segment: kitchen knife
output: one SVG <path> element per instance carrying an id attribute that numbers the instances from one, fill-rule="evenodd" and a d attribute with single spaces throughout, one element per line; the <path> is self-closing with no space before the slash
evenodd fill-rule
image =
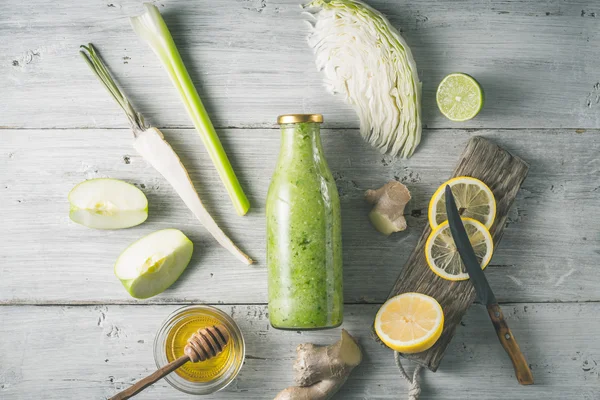
<path id="1" fill-rule="evenodd" d="M 468 273 L 471 282 L 475 288 L 478 300 L 487 307 L 488 313 L 493 324 L 499 339 L 503 347 L 512 361 L 516 376 L 520 384 L 525 385 L 533 384 L 533 376 L 525 358 L 505 320 L 501 309 L 487 280 L 468 237 L 454 199 L 450 186 L 448 184 L 445 189 L 445 199 L 446 209 L 450 230 L 459 254 Z"/>

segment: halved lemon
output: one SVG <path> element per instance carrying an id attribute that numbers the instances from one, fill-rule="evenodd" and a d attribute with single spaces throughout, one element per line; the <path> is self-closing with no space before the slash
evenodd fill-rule
<path id="1" fill-rule="evenodd" d="M 426 260 L 431 270 L 437 275 L 445 279 L 453 281 L 468 280 L 469 276 L 458 252 L 447 220 L 432 231 L 425 245 Z M 462 218 L 463 223 L 473 249 L 482 269 L 486 267 L 491 259 L 493 252 L 493 240 L 487 228 L 481 223 L 471 218 Z"/>
<path id="2" fill-rule="evenodd" d="M 441 185 L 436 191 L 432 197 L 429 205 L 428 214 L 429 222 L 432 230 L 443 222 L 447 220 L 445 201 L 445 189 L 446 185 L 450 185 L 455 198 L 456 204 L 461 216 L 474 219 L 484 224 L 487 229 L 491 227 L 495 219 L 496 211 L 496 203 L 494 195 L 487 185 L 478 179 L 470 177 L 463 176 L 448 180 Z"/>
<path id="3" fill-rule="evenodd" d="M 444 323 L 444 315 L 441 305 L 433 298 L 424 294 L 408 292 L 394 297 L 383 304 L 376 315 L 374 327 L 379 338 L 390 348 L 401 353 L 415 353 L 427 350 L 438 340 L 442 332 Z"/>

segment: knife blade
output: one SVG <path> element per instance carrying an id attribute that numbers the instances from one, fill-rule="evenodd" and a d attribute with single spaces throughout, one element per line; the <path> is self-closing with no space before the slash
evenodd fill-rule
<path id="1" fill-rule="evenodd" d="M 521 350 L 505 320 L 501 309 L 483 271 L 468 237 L 460 214 L 457 208 L 451 188 L 448 184 L 445 189 L 445 203 L 449 227 L 457 249 L 476 292 L 478 300 L 485 305 L 498 337 L 503 347 L 512 361 L 516 376 L 520 384 L 525 385 L 533 384 L 533 377 L 528 364 Z"/>
<path id="2" fill-rule="evenodd" d="M 482 305 L 497 304 L 496 298 L 489 284 L 481 267 L 481 263 L 477 258 L 469 239 L 462 221 L 462 218 L 457 208 L 454 197 L 448 184 L 445 189 L 445 195 L 446 209 L 449 227 L 457 249 L 464 264 L 472 283 L 475 288 L 478 300 Z"/>

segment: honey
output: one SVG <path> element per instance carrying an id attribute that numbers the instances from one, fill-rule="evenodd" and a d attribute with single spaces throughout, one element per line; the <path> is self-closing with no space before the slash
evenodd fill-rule
<path id="1" fill-rule="evenodd" d="M 167 336 L 166 345 L 166 349 L 167 360 L 170 362 L 184 355 L 184 349 L 189 338 L 200 329 L 222 323 L 219 319 L 209 315 L 203 315 L 189 314 L 183 318 L 172 327 Z M 220 354 L 206 361 L 193 363 L 189 362 L 185 364 L 175 371 L 182 378 L 192 382 L 208 382 L 218 378 L 234 361 L 234 356 L 232 358 L 231 343 L 228 343 Z"/>
<path id="2" fill-rule="evenodd" d="M 163 324 L 157 335 L 154 346 L 155 357 L 158 368 L 184 355 L 184 349 L 190 337 L 200 329 L 223 324 L 229 335 L 229 340 L 222 352 L 209 360 L 196 362 L 188 362 L 165 378 L 173 387 L 190 394 L 209 394 L 220 390 L 229 384 L 237 375 L 244 361 L 244 340 L 236 323 L 224 312 L 216 308 L 208 306 L 193 306 L 180 309 L 174 312 Z"/>

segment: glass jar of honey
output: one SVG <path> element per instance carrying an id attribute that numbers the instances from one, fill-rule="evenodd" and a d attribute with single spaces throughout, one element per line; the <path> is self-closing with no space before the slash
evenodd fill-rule
<path id="1" fill-rule="evenodd" d="M 157 367 L 160 368 L 172 361 L 184 355 L 184 349 L 189 338 L 200 329 L 221 324 L 227 329 L 230 339 L 222 352 L 216 356 L 208 360 L 195 363 L 189 362 L 165 377 L 166 381 L 177 389 L 188 394 L 201 395 L 214 393 L 226 387 L 235 379 L 241 368 L 245 357 L 245 344 L 241 331 L 233 319 L 221 310 L 214 307 L 201 305 L 184 307 L 173 312 L 163 323 L 156 336 L 154 343 L 154 355 Z"/>

